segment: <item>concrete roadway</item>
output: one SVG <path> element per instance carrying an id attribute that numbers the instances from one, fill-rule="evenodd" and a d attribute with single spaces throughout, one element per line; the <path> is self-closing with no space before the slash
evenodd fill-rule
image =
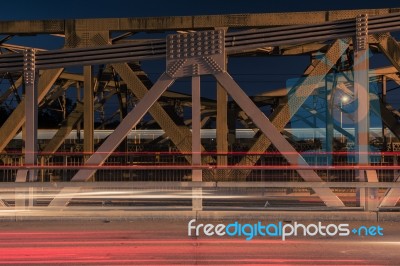
<path id="1" fill-rule="evenodd" d="M 103 220 L 87 221 L 44 221 L 0 222 L 0 265 L 161 265 L 280 265 L 400 265 L 400 223 L 382 222 L 378 224 L 384 228 L 384 236 L 378 237 L 362 237 L 352 235 L 348 237 L 315 237 L 311 238 L 299 237 L 291 237 L 286 242 L 276 238 L 262 237 L 255 237 L 252 241 L 247 241 L 242 237 L 187 237 L 187 226 L 188 220 L 141 220 L 132 221 L 107 221 Z M 378 225 L 370 222 L 349 222 L 351 228 L 364 224 L 371 225 Z M 218 224 L 222 221 L 201 221 L 201 222 Z M 222 222 L 227 224 L 231 220 Z"/>

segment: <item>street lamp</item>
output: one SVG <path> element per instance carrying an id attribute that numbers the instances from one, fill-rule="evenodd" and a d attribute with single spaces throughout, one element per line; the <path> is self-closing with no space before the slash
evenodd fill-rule
<path id="1" fill-rule="evenodd" d="M 343 113 L 342 109 L 343 105 L 344 104 L 348 103 L 349 99 L 350 98 L 346 95 L 343 95 L 340 100 L 340 126 L 342 130 L 343 128 Z M 344 135 L 342 134 L 341 142 L 343 143 L 344 141 Z"/>

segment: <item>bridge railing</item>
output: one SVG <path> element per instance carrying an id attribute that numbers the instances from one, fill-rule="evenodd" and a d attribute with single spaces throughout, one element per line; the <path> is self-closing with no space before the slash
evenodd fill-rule
<path id="1" fill-rule="evenodd" d="M 119 208 L 132 210 L 171 209 L 192 209 L 196 192 L 201 194 L 201 208 L 211 210 L 221 209 L 226 210 L 242 208 L 249 210 L 255 209 L 266 210 L 287 208 L 326 209 L 325 204 L 313 190 L 320 188 L 329 188 L 343 203 L 343 208 L 364 208 L 357 197 L 360 190 L 375 191 L 374 199 L 384 198 L 387 189 L 400 188 L 400 182 L 396 182 L 400 168 L 398 162 L 399 152 L 369 153 L 370 163 L 366 165 L 357 164 L 357 154 L 349 152 L 305 152 L 301 153 L 307 164 L 290 165 L 279 152 L 269 152 L 254 154 L 244 152 L 226 153 L 205 152 L 201 154 L 205 163 L 195 166 L 190 163 L 192 153 L 168 152 L 129 152 L 127 153 L 114 153 L 101 165 L 88 165 L 84 163 L 90 154 L 74 153 L 39 154 L 36 165 L 24 165 L 23 155 L 15 153 L 3 153 L 0 157 L 0 204 L 4 207 L 26 208 L 51 207 L 56 199 L 65 198 L 58 207 L 114 209 Z M 16 174 L 21 169 L 37 171 L 37 182 L 14 182 Z M 93 182 L 71 182 L 78 171 L 95 168 L 97 171 L 93 178 L 87 180 Z M 298 175 L 297 170 L 311 170 L 316 172 L 320 178 L 320 182 L 307 182 Z M 357 178 L 360 172 L 366 170 L 376 172 L 377 182 L 360 182 Z M 205 180 L 201 182 L 191 182 L 192 170 L 202 170 L 204 177 L 210 175 L 215 180 Z M 254 166 L 241 165 L 242 160 L 251 159 L 256 155 L 261 157 Z M 236 170 L 243 170 L 243 178 L 239 179 L 229 175 Z M 226 165 L 217 165 L 217 156 L 225 158 Z M 228 177 L 219 180 L 218 171 Z"/>
<path id="2" fill-rule="evenodd" d="M 36 165 L 24 165 L 24 155 L 19 153 L 0 153 L 0 182 L 14 182 L 18 169 L 36 169 L 38 182 L 65 182 L 73 180 L 74 175 L 80 170 L 87 168 L 93 168 L 97 170 L 91 181 L 115 182 L 132 181 L 176 182 L 191 181 L 192 169 L 201 169 L 208 172 L 209 178 L 203 181 L 215 181 L 280 182 L 303 182 L 302 178 L 298 175 L 297 170 L 313 170 L 319 175 L 322 181 L 329 182 L 357 182 L 357 170 L 376 170 L 379 182 L 390 182 L 397 178 L 400 166 L 398 162 L 400 152 L 380 152 L 370 154 L 370 163 L 366 166 L 362 166 L 357 163 L 356 152 L 305 152 L 301 153 L 307 164 L 290 165 L 280 152 L 268 152 L 255 154 L 244 152 L 218 153 L 214 152 L 205 152 L 201 155 L 206 163 L 196 166 L 190 164 L 192 153 L 170 152 L 115 152 L 101 165 L 88 165 L 84 162 L 91 154 L 69 152 L 52 154 L 39 153 Z M 244 165 L 243 161 L 252 159 L 259 156 L 259 158 L 254 165 Z M 231 175 L 234 170 L 243 170 L 243 176 Z M 225 164 L 217 164 L 217 157 L 224 159 Z M 216 172 L 223 170 L 224 176 L 222 180 Z"/>

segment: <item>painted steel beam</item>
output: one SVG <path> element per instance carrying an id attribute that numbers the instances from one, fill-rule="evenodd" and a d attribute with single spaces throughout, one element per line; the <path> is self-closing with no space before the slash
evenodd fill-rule
<path id="1" fill-rule="evenodd" d="M 25 97 L 24 101 L 25 109 L 30 111 L 25 114 L 26 119 L 25 128 L 26 134 L 25 132 L 24 155 L 24 165 L 34 166 L 37 162 L 37 154 L 38 146 L 37 140 L 38 118 L 38 107 L 37 90 L 38 72 L 35 66 L 35 49 L 27 49 L 23 51 L 24 59 L 24 69 L 23 73 L 25 89 Z M 16 175 L 15 182 L 26 182 L 27 180 L 31 182 L 36 181 L 37 175 L 37 170 L 33 169 L 27 170 L 23 169 L 19 169 Z M 16 201 L 16 207 L 19 204 L 25 205 L 25 202 L 20 201 Z"/>
<path id="2" fill-rule="evenodd" d="M 196 75 L 191 77 L 192 81 L 192 166 L 201 165 L 201 153 L 202 149 L 201 144 L 201 133 L 200 135 L 201 127 L 201 105 L 200 80 L 200 76 Z M 192 210 L 203 210 L 202 192 L 202 188 L 192 188 Z M 202 169 L 192 169 L 192 181 L 197 182 L 202 182 Z"/>
<path id="3" fill-rule="evenodd" d="M 292 182 L 282 181 L 260 182 L 211 182 L 165 181 L 122 181 L 118 182 L 104 181 L 99 181 L 97 182 L 40 182 L 26 183 L 2 182 L 0 190 L 9 190 L 15 188 L 35 188 L 39 189 L 46 188 L 45 192 L 51 189 L 56 190 L 60 188 L 83 188 L 87 189 L 112 188 L 130 189 L 157 188 L 168 189 L 175 188 L 227 188 L 400 188 L 400 182 L 381 182 L 377 183 L 363 182 Z"/>
<path id="4" fill-rule="evenodd" d="M 143 97 L 133 110 L 123 119 L 119 125 L 113 132 L 86 162 L 87 165 L 102 165 L 120 143 L 128 134 L 131 130 L 149 110 L 151 107 L 159 98 L 166 89 L 174 83 L 174 79 L 170 78 L 167 74 L 163 74 L 148 92 Z M 86 181 L 90 176 L 96 172 L 96 169 L 88 170 L 82 169 L 72 179 L 72 181 Z"/>
<path id="5" fill-rule="evenodd" d="M 392 64 L 397 70 L 399 73 L 400 71 L 400 46 L 398 42 L 396 41 L 394 37 L 390 36 L 386 36 L 385 38 L 381 39 L 381 41 L 377 44 L 381 51 L 382 51 Z"/>
<path id="6" fill-rule="evenodd" d="M 172 119 L 158 102 L 155 102 L 149 110 L 150 115 L 153 117 L 181 152 L 191 152 L 192 146 L 191 140 L 192 134 L 189 128 L 185 126 L 180 126 L 176 125 Z M 112 66 L 116 71 L 121 78 L 126 82 L 127 86 L 138 99 L 142 99 L 148 90 L 135 73 L 125 62 L 121 64 L 113 64 Z M 203 177 L 210 180 L 212 179 L 212 173 L 208 171 L 204 171 Z M 209 162 L 209 158 L 203 157 L 204 163 Z M 191 162 L 191 158 L 187 157 L 188 161 Z M 205 150 L 202 146 L 201 151 Z"/>
<path id="7" fill-rule="evenodd" d="M 84 66 L 84 102 L 83 106 L 84 110 L 83 114 L 84 130 L 84 152 L 89 154 L 94 151 L 94 83 L 92 66 Z"/>
<path id="8" fill-rule="evenodd" d="M 241 88 L 237 84 L 230 75 L 225 72 L 214 74 L 214 75 L 218 81 L 226 90 L 230 94 L 233 99 L 252 120 L 257 126 L 282 154 L 290 164 L 308 166 L 307 162 L 304 159 L 290 144 L 281 134 L 280 132 L 263 113 L 251 100 Z M 325 204 L 330 207 L 340 207 L 344 206 L 343 202 L 329 189 L 314 188 L 314 190 Z M 322 180 L 316 173 L 315 171 L 309 170 L 297 170 L 298 174 L 306 181 L 321 182 Z"/>
<path id="9" fill-rule="evenodd" d="M 157 122 L 160 126 L 171 139 L 174 144 L 183 152 L 191 152 L 191 133 L 189 129 L 185 126 L 177 126 L 162 107 L 159 103 L 155 102 L 153 106 L 148 110 L 151 115 Z M 141 81 L 134 71 L 127 64 L 123 63 L 121 64 L 113 64 L 112 66 L 116 71 L 121 78 L 126 82 L 127 86 L 131 91 L 138 99 L 142 99 L 148 91 L 146 87 Z"/>
<path id="10" fill-rule="evenodd" d="M 394 188 L 390 188 L 385 194 L 379 205 L 379 207 L 391 207 L 396 206 L 397 202 L 399 202 L 400 198 L 400 188 L 398 187 Z M 400 177 L 398 177 L 393 181 L 400 183 Z"/>
<path id="11" fill-rule="evenodd" d="M 37 161 L 38 144 L 37 141 L 38 117 L 38 93 L 37 89 L 38 81 L 38 71 L 35 67 L 35 53 L 36 53 L 34 49 L 28 49 L 24 51 L 24 71 L 25 97 L 25 108 L 26 112 L 25 114 L 26 120 L 25 124 L 26 136 L 24 149 L 25 157 L 25 165 L 36 165 Z M 28 175 L 28 181 L 32 182 L 37 180 L 37 170 L 29 170 Z"/>
<path id="12" fill-rule="evenodd" d="M 12 21 L 4 21 L 0 22 L 0 34 L 31 34 L 40 33 L 63 34 L 67 25 L 72 23 L 77 30 L 108 31 L 151 31 L 184 29 L 189 30 L 208 29 L 218 27 L 257 27 L 304 24 L 313 24 L 331 21 L 342 20 L 356 17 L 360 13 L 372 15 L 383 15 L 398 12 L 400 12 L 400 8 L 387 8 L 383 9 L 370 9 L 346 10 L 324 11 L 272 13 L 240 14 L 212 15 L 192 16 L 176 16 L 137 18 L 117 18 L 95 19 L 55 20 L 34 20 Z"/>
<path id="13" fill-rule="evenodd" d="M 68 137 L 71 132 L 78 123 L 82 121 L 84 114 L 84 108 L 81 102 L 77 101 L 75 109 L 69 114 L 67 118 L 62 125 L 57 131 L 53 138 L 48 142 L 46 146 L 43 150 L 43 152 L 48 153 L 53 153 L 57 151 L 59 147 L 63 144 L 64 140 Z M 99 108 L 107 102 L 105 101 L 100 101 L 99 103 L 95 103 L 94 110 Z M 109 95 L 110 97 L 114 94 L 110 94 L 112 95 Z"/>
<path id="14" fill-rule="evenodd" d="M 15 83 L 8 88 L 0 97 L 0 105 L 5 101 L 6 101 L 8 97 L 12 94 L 14 89 L 18 89 L 22 84 L 22 77 L 20 77 L 14 82 Z"/>
<path id="15" fill-rule="evenodd" d="M 225 89 L 220 85 L 222 84 L 217 83 L 216 94 L 217 92 L 217 102 L 216 125 L 216 133 L 217 149 L 217 153 L 228 153 L 228 95 Z M 224 170 L 218 170 L 216 174 L 217 174 L 217 180 L 220 181 L 225 180 L 229 178 L 228 171 Z M 220 155 L 222 156 L 217 156 L 217 165 L 228 165 L 228 156 L 224 155 Z"/>
<path id="16" fill-rule="evenodd" d="M 25 113 L 25 100 L 22 100 L 21 102 L 11 114 L 0 129 L 0 139 L 2 140 L 0 143 L 0 151 L 3 151 L 7 144 L 11 141 L 21 128 L 23 124 L 24 124 L 26 120 Z M 39 79 L 38 90 L 38 102 L 40 102 L 45 96 L 49 90 L 50 90 L 54 83 L 60 75 L 64 69 L 60 69 L 56 69 L 48 70 L 42 72 Z"/>
<path id="17" fill-rule="evenodd" d="M 61 146 L 65 139 L 70 133 L 76 125 L 76 124 L 82 120 L 83 116 L 83 106 L 81 103 L 77 102 L 77 104 L 75 108 L 68 116 L 66 120 L 67 121 L 64 121 L 62 126 L 58 130 L 52 139 L 51 139 L 43 150 L 44 153 L 53 153 L 57 151 L 60 146 Z"/>
<path id="18" fill-rule="evenodd" d="M 309 73 L 307 77 L 292 88 L 291 89 L 295 93 L 289 98 L 287 103 L 276 109 L 271 116 L 270 120 L 279 131 L 282 131 L 293 116 L 299 109 L 306 100 L 313 92 L 318 87 L 320 82 L 324 79 L 326 75 L 336 63 L 349 46 L 349 40 L 345 39 L 346 40 L 339 39 L 333 44 L 322 59 L 318 61 Z M 271 144 L 271 142 L 265 135 L 261 135 L 249 150 L 249 153 L 258 153 L 266 151 Z M 242 159 L 239 163 L 239 165 L 254 165 L 261 156 L 255 155 L 250 157 Z M 231 172 L 234 178 L 245 178 L 252 170 L 236 170 Z"/>
<path id="19" fill-rule="evenodd" d="M 354 141 L 354 136 L 350 133 L 345 130 L 341 127 L 335 124 L 333 124 L 334 130 L 336 130 L 337 131 L 348 139 Z M 325 117 L 324 117 L 319 113 L 318 112 L 314 113 L 312 108 L 306 105 L 303 105 L 304 109 L 321 121 L 323 122 L 325 121 Z"/>
<path id="20" fill-rule="evenodd" d="M 354 97 L 358 101 L 356 113 L 356 142 L 357 162 L 359 166 L 369 165 L 369 116 L 370 108 L 369 85 L 369 55 L 368 32 L 368 15 L 361 15 L 357 17 L 356 36 L 353 41 L 354 51 L 354 63 L 353 67 L 354 73 Z M 358 192 L 359 198 L 359 204 L 367 210 L 375 210 L 377 206 L 374 206 L 374 202 L 377 204 L 376 200 L 371 199 L 368 192 L 372 192 L 377 195 L 377 191 L 368 191 L 364 189 L 360 189 Z M 377 182 L 376 171 L 368 171 L 360 170 L 356 172 L 356 179 L 360 181 Z"/>
<path id="21" fill-rule="evenodd" d="M 378 44 L 380 48 L 396 69 L 400 72 L 400 46 L 394 38 L 390 36 L 385 37 L 387 38 L 382 39 L 380 43 Z M 384 197 L 381 201 L 379 207 L 391 207 L 395 206 L 400 199 L 400 188 L 392 188 L 387 191 Z M 400 178 L 396 177 L 394 181 L 400 182 Z"/>
<path id="22" fill-rule="evenodd" d="M 23 183 L 7 182 L 1 182 L 0 192 L 9 191 L 14 188 L 35 188 L 39 190 L 46 187 L 45 192 L 52 190 L 56 190 L 64 188 L 82 188 L 86 190 L 103 188 L 118 188 L 130 190 L 134 189 L 149 188 L 173 189 L 180 188 L 234 188 L 257 188 L 261 189 L 270 188 L 400 188 L 400 182 L 381 182 L 377 183 L 363 182 L 307 182 L 287 181 L 257 182 L 236 182 L 232 181 L 226 182 L 214 182 L 166 181 L 127 181 L 113 182 L 100 181 L 96 182 L 27 182 Z"/>
<path id="23" fill-rule="evenodd" d="M 201 134 L 200 136 L 201 124 L 200 122 L 201 118 L 200 83 L 200 76 L 193 76 L 192 79 L 192 165 L 201 165 L 201 153 L 202 149 L 201 144 Z M 192 181 L 202 181 L 202 170 L 192 170 Z"/>
<path id="24" fill-rule="evenodd" d="M 295 44 L 299 44 L 318 41 L 323 41 L 354 36 L 355 21 L 350 20 L 339 22 L 330 22 L 308 26 L 286 26 L 228 33 L 225 42 L 227 53 L 243 52 L 257 48 L 268 46 Z M 158 58 L 163 58 L 165 55 L 165 42 L 159 41 L 154 42 L 137 44 L 107 45 L 102 47 L 68 50 L 60 50 L 44 51 L 37 54 L 37 68 L 42 69 L 62 67 L 78 65 L 88 65 L 108 63 L 116 63 L 139 60 L 148 60 Z M 73 31 L 66 41 L 70 45 L 90 45 L 103 43 L 108 32 L 100 31 L 101 32 Z M 371 21 L 371 33 L 381 33 L 400 29 L 400 19 L 397 13 L 389 17 L 375 16 Z M 0 71 L 4 72 L 11 71 L 18 71 L 23 60 L 21 56 L 17 54 L 12 54 L 0 57 L 1 64 Z M 79 36 L 72 34 L 73 33 L 79 33 Z M 85 41 L 87 36 L 89 44 Z"/>
<path id="25" fill-rule="evenodd" d="M 165 90 L 172 85 L 175 80 L 165 73 L 163 73 L 158 80 L 148 92 L 143 97 L 133 110 L 131 110 L 119 125 L 97 150 L 89 158 L 85 163 L 85 165 L 102 165 L 128 134 L 131 130 L 149 110 L 151 107 L 159 98 Z M 63 189 L 52 201 L 49 205 L 49 207 L 58 207 L 66 206 L 71 198 L 73 197 L 71 193 L 69 197 L 68 194 L 72 191 Z M 75 174 L 75 176 L 70 180 L 79 182 L 86 181 L 96 172 L 96 169 L 82 169 Z M 78 187 L 71 192 L 79 191 Z"/>

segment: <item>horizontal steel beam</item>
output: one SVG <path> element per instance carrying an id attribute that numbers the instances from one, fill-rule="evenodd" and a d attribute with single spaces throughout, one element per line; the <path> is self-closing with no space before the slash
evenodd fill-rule
<path id="1" fill-rule="evenodd" d="M 301 25 L 299 26 L 286 26 L 269 29 L 261 29 L 228 33 L 226 37 L 225 45 L 228 54 L 238 53 L 257 48 L 268 46 L 287 45 L 329 40 L 347 37 L 355 35 L 355 19 L 351 19 L 344 21 L 323 23 L 310 26 Z M 116 63 L 139 60 L 145 60 L 156 59 L 165 57 L 166 49 L 165 41 L 157 41 L 159 40 L 140 43 L 128 43 L 95 47 L 87 48 L 77 48 L 43 51 L 37 51 L 36 65 L 38 69 L 56 68 L 79 65 L 87 65 Z M 369 27 L 369 33 L 372 34 L 400 30 L 400 12 L 389 16 L 378 16 L 370 18 Z M 8 54 L 0 57 L 0 72 L 5 72 L 18 71 L 22 69 L 23 62 L 23 58 L 21 54 Z"/>
<path id="2" fill-rule="evenodd" d="M 395 12 L 399 12 L 400 8 L 385 8 L 383 9 L 369 9 L 347 10 L 323 11 L 299 12 L 271 13 L 239 14 L 210 15 L 190 16 L 177 16 L 134 18 L 77 19 L 73 20 L 33 20 L 11 21 L 4 21 L 0 22 L 0 34 L 31 34 L 40 33 L 63 34 L 67 25 L 72 23 L 77 30 L 108 31 L 152 31 L 186 29 L 198 30 L 219 27 L 227 27 L 232 28 L 277 26 L 303 24 L 314 24 L 329 21 L 343 20 L 356 17 L 359 14 L 369 14 L 370 16 L 381 15 L 388 15 Z"/>
<path id="3" fill-rule="evenodd" d="M 175 170 L 239 170 L 243 169 L 256 170 L 273 170 L 277 171 L 298 170 L 329 170 L 333 171 L 344 170 L 400 170 L 400 165 L 329 165 L 299 165 L 295 164 L 287 165 L 154 165 L 150 164 L 134 165 L 109 165 L 105 164 L 101 165 L 95 164 L 87 164 L 83 165 L 7 165 L 2 165 L 0 170 L 13 170 L 17 169 L 36 170 L 56 170 L 56 169 L 93 171 L 100 170 Z M 108 158 L 109 154 L 108 153 L 107 156 L 101 155 Z"/>
<path id="4" fill-rule="evenodd" d="M 155 182 L 149 181 L 147 182 L 43 182 L 45 183 L 37 182 L 20 183 L 10 182 L 2 182 L 2 186 L 0 188 L 0 193 L 4 190 L 8 190 L 14 188 L 26 188 L 30 187 L 39 188 L 52 188 L 56 189 L 67 188 L 99 188 L 107 190 L 107 188 L 119 188 L 123 189 L 142 188 L 400 188 L 400 182 L 376 182 L 372 183 L 366 182 L 174 182 Z"/>

